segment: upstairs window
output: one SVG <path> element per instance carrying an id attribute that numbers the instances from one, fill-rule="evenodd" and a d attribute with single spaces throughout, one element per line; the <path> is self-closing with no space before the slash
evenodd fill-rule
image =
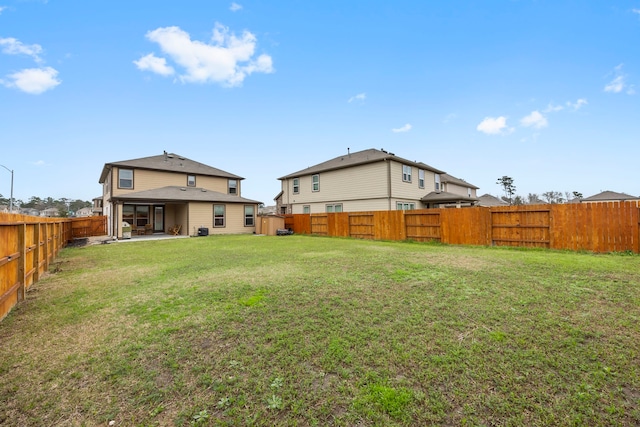
<path id="1" fill-rule="evenodd" d="M 129 169 L 118 169 L 118 188 L 125 189 L 133 189 L 133 170 Z"/>
<path id="2" fill-rule="evenodd" d="M 244 225 L 247 227 L 254 226 L 255 224 L 255 210 L 253 205 L 245 205 L 244 208 L 244 217 L 245 215 Z"/>
<path id="3" fill-rule="evenodd" d="M 319 190 L 320 181 L 319 174 L 315 174 L 317 175 L 312 175 L 312 191 L 314 192 L 318 192 Z"/>
<path id="4" fill-rule="evenodd" d="M 421 169 L 419 171 L 419 188 L 424 188 L 425 186 L 425 171 Z"/>
<path id="5" fill-rule="evenodd" d="M 187 175 L 187 186 L 190 187 L 195 187 L 196 185 L 196 176 L 194 175 Z"/>
<path id="6" fill-rule="evenodd" d="M 228 194 L 238 194 L 237 191 L 237 180 L 233 179 L 229 179 L 231 180 L 228 180 Z"/>
<path id="7" fill-rule="evenodd" d="M 294 178 L 293 181 L 293 194 L 299 194 L 299 178 Z"/>
<path id="8" fill-rule="evenodd" d="M 412 170 L 411 166 L 403 165 L 402 170 L 402 180 L 405 182 L 411 182 L 412 178 Z"/>
<path id="9" fill-rule="evenodd" d="M 439 192 L 440 191 L 442 190 L 441 185 L 440 178 L 440 174 L 435 174 L 435 191 Z"/>

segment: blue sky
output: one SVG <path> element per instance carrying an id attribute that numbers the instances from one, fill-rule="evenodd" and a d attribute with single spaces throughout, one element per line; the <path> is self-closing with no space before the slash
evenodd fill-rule
<path id="1" fill-rule="evenodd" d="M 244 177 L 242 195 L 271 205 L 280 188 L 279 177 L 348 152 L 380 147 L 407 159 L 422 161 L 480 187 L 479 193 L 502 194 L 496 178 L 511 175 L 520 195 L 550 191 L 578 191 L 588 196 L 607 189 L 640 196 L 639 162 L 640 156 L 640 0 L 610 1 L 364 1 L 125 1 L 0 0 L 0 164 L 15 170 L 14 197 L 26 201 L 32 196 L 89 200 L 102 194 L 98 179 L 104 163 L 173 152 Z M 11 175 L 0 167 L 0 194 L 9 197 Z"/>

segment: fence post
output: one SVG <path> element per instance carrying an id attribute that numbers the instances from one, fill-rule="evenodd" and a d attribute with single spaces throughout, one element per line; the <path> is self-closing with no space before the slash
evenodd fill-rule
<path id="1" fill-rule="evenodd" d="M 17 281 L 20 285 L 17 291 L 17 296 L 18 302 L 25 300 L 25 288 L 26 280 L 25 276 L 26 268 L 26 225 L 23 221 L 22 223 L 18 225 L 18 249 L 20 254 L 17 261 L 18 262 L 17 275 Z"/>

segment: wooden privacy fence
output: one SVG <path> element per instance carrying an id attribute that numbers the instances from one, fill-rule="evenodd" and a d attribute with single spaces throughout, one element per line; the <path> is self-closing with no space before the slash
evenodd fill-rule
<path id="1" fill-rule="evenodd" d="M 70 241 L 75 238 L 106 234 L 106 217 L 72 218 L 45 218 L 12 214 L 0 213 L 0 320 L 4 318 L 17 303 L 24 300 L 26 291 L 47 271 L 61 249 Z"/>
<path id="2" fill-rule="evenodd" d="M 298 234 L 314 234 L 327 236 L 348 237 L 379 240 L 400 240 L 435 241 L 452 244 L 536 247 L 554 249 L 583 250 L 595 252 L 617 252 L 630 251 L 640 254 L 640 202 L 628 202 L 613 202 L 493 207 L 453 208 L 439 209 L 303 214 L 285 215 L 285 226 Z"/>

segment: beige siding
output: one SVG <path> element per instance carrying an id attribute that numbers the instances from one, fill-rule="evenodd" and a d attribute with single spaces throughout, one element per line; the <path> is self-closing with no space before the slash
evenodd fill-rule
<path id="1" fill-rule="evenodd" d="M 431 171 L 425 170 L 425 184 L 424 188 L 419 188 L 419 168 L 413 166 L 411 171 L 412 175 L 411 182 L 403 182 L 403 164 L 398 162 L 392 161 L 391 164 L 391 172 L 392 194 L 393 198 L 398 198 L 404 201 L 414 201 L 419 204 L 420 199 L 430 192 L 435 191 L 435 174 Z"/>
<path id="2" fill-rule="evenodd" d="M 311 213 L 325 212 L 327 204 L 342 203 L 344 212 L 378 210 L 395 210 L 397 201 L 415 203 L 416 208 L 423 207 L 420 199 L 430 192 L 435 191 L 435 174 L 431 171 L 425 170 L 425 179 L 424 188 L 419 188 L 419 168 L 412 166 L 412 177 L 411 182 L 403 182 L 402 163 L 391 161 L 386 161 L 320 173 L 320 191 L 312 192 L 312 175 L 300 176 L 300 194 L 293 194 L 293 179 L 282 180 L 282 186 L 283 194 L 281 202 L 292 206 L 292 213 L 303 213 L 303 205 L 309 205 Z"/>
<path id="3" fill-rule="evenodd" d="M 209 229 L 209 234 L 246 234 L 254 233 L 256 229 L 255 226 L 249 227 L 244 227 L 244 204 L 225 204 L 225 227 L 213 227 L 213 203 L 197 203 L 193 202 L 189 204 L 189 235 L 194 236 L 198 234 L 198 228 L 204 227 Z M 257 215 L 257 205 L 254 205 L 254 215 Z"/>
<path id="4" fill-rule="evenodd" d="M 342 212 L 354 212 L 378 210 L 390 210 L 388 198 L 378 199 L 355 200 L 345 201 L 339 201 L 336 203 L 341 203 L 343 206 Z M 327 203 L 306 203 L 304 204 L 296 204 L 292 205 L 293 213 L 297 214 L 302 213 L 305 205 L 310 205 L 310 213 L 319 213 L 326 212 L 326 207 Z M 395 204 L 390 208 L 395 210 Z"/>
<path id="5" fill-rule="evenodd" d="M 464 196 L 468 196 L 469 192 L 468 194 L 469 187 L 462 186 L 457 184 L 450 183 L 446 183 L 445 189 L 443 190 L 451 193 L 460 195 Z M 471 197 L 477 197 L 476 195 L 476 191 L 475 189 L 471 189 Z"/>
<path id="6" fill-rule="evenodd" d="M 112 168 L 113 192 L 113 196 L 125 195 L 129 193 L 150 190 L 170 186 L 186 186 L 187 182 L 187 174 L 158 171 L 142 170 L 138 169 L 134 170 L 134 178 L 133 189 L 118 189 L 118 167 Z M 209 190 L 223 193 L 227 193 L 228 189 L 228 180 L 225 178 L 221 178 L 196 175 L 196 186 L 199 188 L 205 188 Z M 238 194 L 240 194 L 240 188 L 238 188 Z M 237 186 L 240 187 L 240 182 Z"/>

